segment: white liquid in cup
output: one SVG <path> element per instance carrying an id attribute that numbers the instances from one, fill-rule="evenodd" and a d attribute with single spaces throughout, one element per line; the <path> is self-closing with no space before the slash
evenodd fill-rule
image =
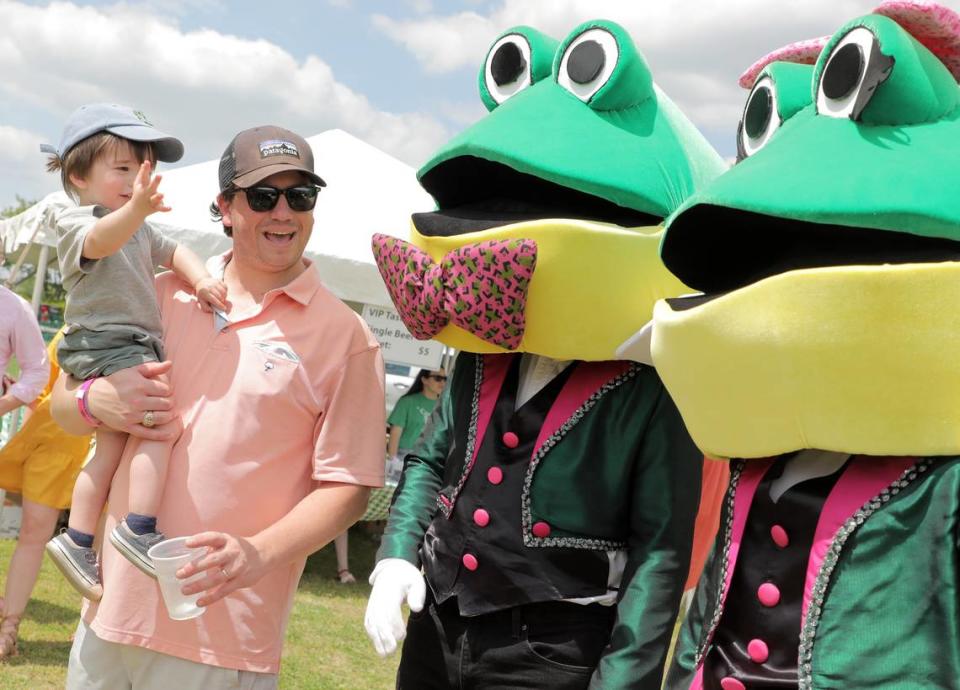
<path id="1" fill-rule="evenodd" d="M 175 574 L 182 567 L 206 554 L 206 547 L 190 548 L 184 545 L 188 537 L 178 537 L 160 542 L 149 549 L 148 555 L 152 560 L 157 573 L 158 584 L 170 618 L 174 620 L 188 620 L 202 615 L 206 609 L 196 604 L 203 592 L 185 596 L 180 590 L 186 584 L 205 577 L 205 570 L 185 579 L 178 579 Z"/>

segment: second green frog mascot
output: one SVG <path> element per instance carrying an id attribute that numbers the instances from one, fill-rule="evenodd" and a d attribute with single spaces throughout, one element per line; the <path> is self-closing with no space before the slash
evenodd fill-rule
<path id="1" fill-rule="evenodd" d="M 658 303 L 653 336 L 653 357 L 697 444 L 710 455 L 732 458 L 731 482 L 716 548 L 698 587 L 667 684 L 669 690 L 846 689 L 918 690 L 960 688 L 960 358 L 960 15 L 935 3 L 897 0 L 844 24 L 829 40 L 795 45 L 762 61 L 746 77 L 750 89 L 739 136 L 742 161 L 686 204 L 666 230 L 662 253 L 667 266 L 703 295 Z"/>

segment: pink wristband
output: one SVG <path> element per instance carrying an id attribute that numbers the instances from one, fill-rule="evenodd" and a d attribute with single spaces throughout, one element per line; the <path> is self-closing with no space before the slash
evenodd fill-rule
<path id="1" fill-rule="evenodd" d="M 86 423 L 93 427 L 97 427 L 101 425 L 100 420 L 93 416 L 89 409 L 87 399 L 90 387 L 97 377 L 93 377 L 84 381 L 77 390 L 76 395 L 78 409 L 80 414 Z"/>

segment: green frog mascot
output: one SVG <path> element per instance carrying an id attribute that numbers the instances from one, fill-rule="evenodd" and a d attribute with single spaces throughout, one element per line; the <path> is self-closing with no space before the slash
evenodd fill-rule
<path id="1" fill-rule="evenodd" d="M 831 37 L 788 46 L 761 60 L 740 81 L 750 90 L 738 135 L 740 160 L 730 171 L 687 201 L 669 223 L 660 253 L 667 267 L 700 294 L 662 301 L 656 306 L 652 342 L 654 362 L 698 446 L 712 457 L 731 458 L 731 479 L 716 545 L 696 591 L 667 680 L 669 690 L 865 689 L 914 690 L 960 688 L 960 242 L 960 15 L 935 3 L 897 0 L 845 24 Z"/>
<path id="2" fill-rule="evenodd" d="M 376 565 L 365 624 L 378 653 L 390 654 L 405 637 L 397 682 L 399 688 L 593 688 L 658 690 L 688 563 L 703 462 L 653 367 L 621 358 L 659 299 L 689 291 L 663 267 L 658 255 L 664 220 L 682 201 L 724 170 L 720 158 L 652 80 L 649 69 L 625 30 L 609 21 L 583 23 L 559 43 L 528 26 L 508 30 L 493 42 L 479 74 L 479 89 L 490 114 L 443 147 L 419 172 L 421 182 L 437 201 L 438 211 L 413 216 L 410 241 L 375 236 L 374 253 L 394 303 L 409 330 L 418 338 L 435 338 L 460 351 L 451 380 L 413 453 L 407 456 Z M 400 614 L 404 598 L 412 611 L 407 625 Z"/>

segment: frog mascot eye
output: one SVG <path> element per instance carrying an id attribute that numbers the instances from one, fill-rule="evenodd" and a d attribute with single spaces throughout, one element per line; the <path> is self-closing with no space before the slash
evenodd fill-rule
<path id="1" fill-rule="evenodd" d="M 561 56 L 557 78 L 559 84 L 586 103 L 608 82 L 616 67 L 621 54 L 615 37 L 607 29 L 598 27 L 589 29 L 580 34 L 569 43 Z"/>
<path id="2" fill-rule="evenodd" d="M 772 80 L 769 76 L 765 76 L 754 86 L 748 98 L 738 131 L 738 160 L 743 159 L 761 149 L 770 139 L 780 126 L 782 122 L 778 112 L 776 91 Z"/>
<path id="3" fill-rule="evenodd" d="M 561 44 L 557 52 L 553 69 L 557 84 L 596 111 L 609 112 L 631 108 L 656 98 L 652 75 L 643 57 L 623 28 L 613 22 L 599 20 L 582 24 L 572 31 Z"/>
<path id="4" fill-rule="evenodd" d="M 819 114 L 831 117 L 858 120 L 880 84 L 887 80 L 894 65 L 894 59 L 882 53 L 879 41 L 872 31 L 864 27 L 859 27 L 852 30 L 841 39 L 828 57 L 817 88 L 817 109 Z"/>
<path id="5" fill-rule="evenodd" d="M 488 110 L 492 111 L 510 98 L 551 73 L 553 57 L 557 44 L 555 40 L 529 27 L 520 26 L 508 31 L 496 39 L 489 50 L 479 73 L 479 87 L 481 98 Z"/>
<path id="6" fill-rule="evenodd" d="M 524 36 L 517 34 L 511 34 L 500 39 L 493 47 L 485 62 L 483 75 L 487 89 L 491 96 L 499 105 L 517 92 L 531 84 L 530 65 L 530 47 Z"/>
<path id="7" fill-rule="evenodd" d="M 737 140 L 738 162 L 756 153 L 770 142 L 782 125 L 800 110 L 811 104 L 810 82 L 813 69 L 811 65 L 775 62 L 766 66 L 758 76 L 747 99 L 743 114 L 737 130 Z M 742 82 L 749 86 L 749 82 Z"/>

